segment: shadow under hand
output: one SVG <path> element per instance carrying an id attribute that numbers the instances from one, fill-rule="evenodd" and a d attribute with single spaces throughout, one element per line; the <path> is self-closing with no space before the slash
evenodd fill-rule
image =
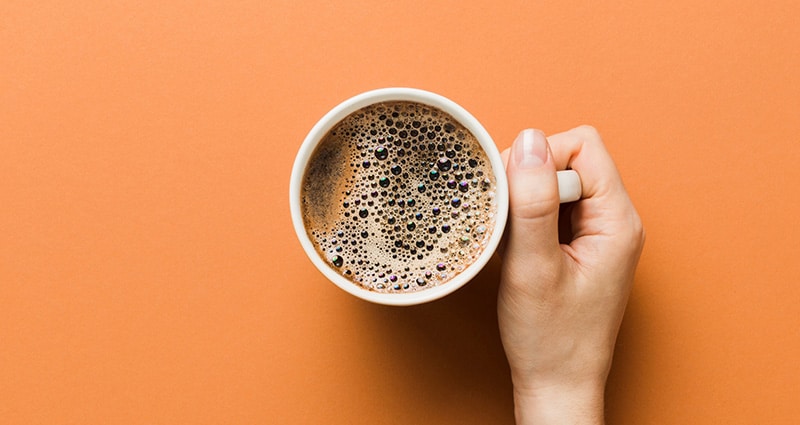
<path id="1" fill-rule="evenodd" d="M 657 345 L 654 341 L 658 334 L 659 319 L 652 311 L 653 306 L 648 304 L 646 294 L 648 286 L 669 287 L 668 282 L 658 282 L 659 278 L 644 267 L 640 267 L 637 273 L 634 286 L 627 305 L 616 343 L 613 361 L 607 383 L 605 398 L 607 423 L 635 423 L 634 414 L 648 411 L 641 406 L 647 405 L 660 390 L 658 386 L 652 385 L 653 379 L 644 378 L 647 374 L 658 356 Z"/>
<path id="2" fill-rule="evenodd" d="M 368 340 L 374 344 L 375 354 L 382 357 L 381 367 L 375 368 L 375 379 L 385 380 L 381 386 L 398 394 L 413 394 L 415 402 L 422 400 L 431 406 L 420 406 L 421 411 L 436 410 L 451 423 L 464 423 L 489 417 L 505 422 L 513 421 L 513 406 L 510 377 L 497 326 L 496 302 L 500 271 L 500 261 L 496 256 L 472 281 L 449 296 L 426 304 L 407 307 L 392 307 L 359 302 L 359 312 L 365 325 L 361 328 L 370 333 Z M 400 404 L 395 408 L 407 410 L 409 406 Z"/>

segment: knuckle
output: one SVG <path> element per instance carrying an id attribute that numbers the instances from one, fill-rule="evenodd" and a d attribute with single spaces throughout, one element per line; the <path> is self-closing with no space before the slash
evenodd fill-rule
<path id="1" fill-rule="evenodd" d="M 603 141 L 599 132 L 594 126 L 588 125 L 582 125 L 574 129 L 579 135 L 584 142 L 594 143 Z"/>
<path id="2" fill-rule="evenodd" d="M 640 218 L 634 209 L 629 215 L 620 216 L 618 221 L 613 225 L 610 235 L 613 235 L 611 242 L 615 251 L 625 256 L 638 256 L 643 248 L 646 236 L 644 227 Z"/>
<path id="3" fill-rule="evenodd" d="M 633 249 L 637 251 L 641 250 L 645 242 L 646 236 L 646 232 L 644 228 L 643 223 L 640 217 L 636 211 L 633 211 L 631 215 L 629 229 L 628 238 L 628 242 Z"/>
<path id="4" fill-rule="evenodd" d="M 638 241 L 638 246 L 640 250 L 643 248 L 646 241 L 646 231 L 644 227 L 640 227 L 638 233 L 639 236 Z"/>
<path id="5" fill-rule="evenodd" d="M 528 219 L 544 217 L 556 213 L 558 210 L 558 199 L 550 198 L 528 199 L 517 202 L 513 204 L 509 212 L 514 218 L 521 219 Z"/>

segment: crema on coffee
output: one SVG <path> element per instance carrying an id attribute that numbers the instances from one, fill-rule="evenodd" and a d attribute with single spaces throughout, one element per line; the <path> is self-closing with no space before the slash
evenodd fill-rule
<path id="1" fill-rule="evenodd" d="M 301 206 L 305 228 L 318 253 L 333 269 L 356 285 L 377 292 L 402 293 L 421 290 L 445 284 L 475 261 L 480 256 L 492 233 L 497 209 L 495 198 L 495 178 L 489 159 L 477 140 L 468 130 L 450 115 L 436 108 L 415 102 L 394 101 L 370 105 L 351 114 L 335 125 L 320 142 L 311 157 L 303 179 Z"/>

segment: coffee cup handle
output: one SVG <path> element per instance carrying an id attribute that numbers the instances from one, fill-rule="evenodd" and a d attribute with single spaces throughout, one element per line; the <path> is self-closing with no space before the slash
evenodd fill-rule
<path id="1" fill-rule="evenodd" d="M 577 172 L 573 170 L 565 170 L 557 172 L 558 187 L 560 203 L 566 203 L 576 201 L 581 198 L 582 188 L 580 178 Z"/>

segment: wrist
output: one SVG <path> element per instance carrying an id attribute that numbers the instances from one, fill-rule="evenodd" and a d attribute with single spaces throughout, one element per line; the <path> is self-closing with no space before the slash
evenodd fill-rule
<path id="1" fill-rule="evenodd" d="M 519 387 L 515 385 L 514 392 L 515 416 L 517 425 L 540 424 L 553 424 L 600 425 L 604 424 L 604 383 L 586 383 L 578 385 L 557 385 L 533 388 Z"/>

